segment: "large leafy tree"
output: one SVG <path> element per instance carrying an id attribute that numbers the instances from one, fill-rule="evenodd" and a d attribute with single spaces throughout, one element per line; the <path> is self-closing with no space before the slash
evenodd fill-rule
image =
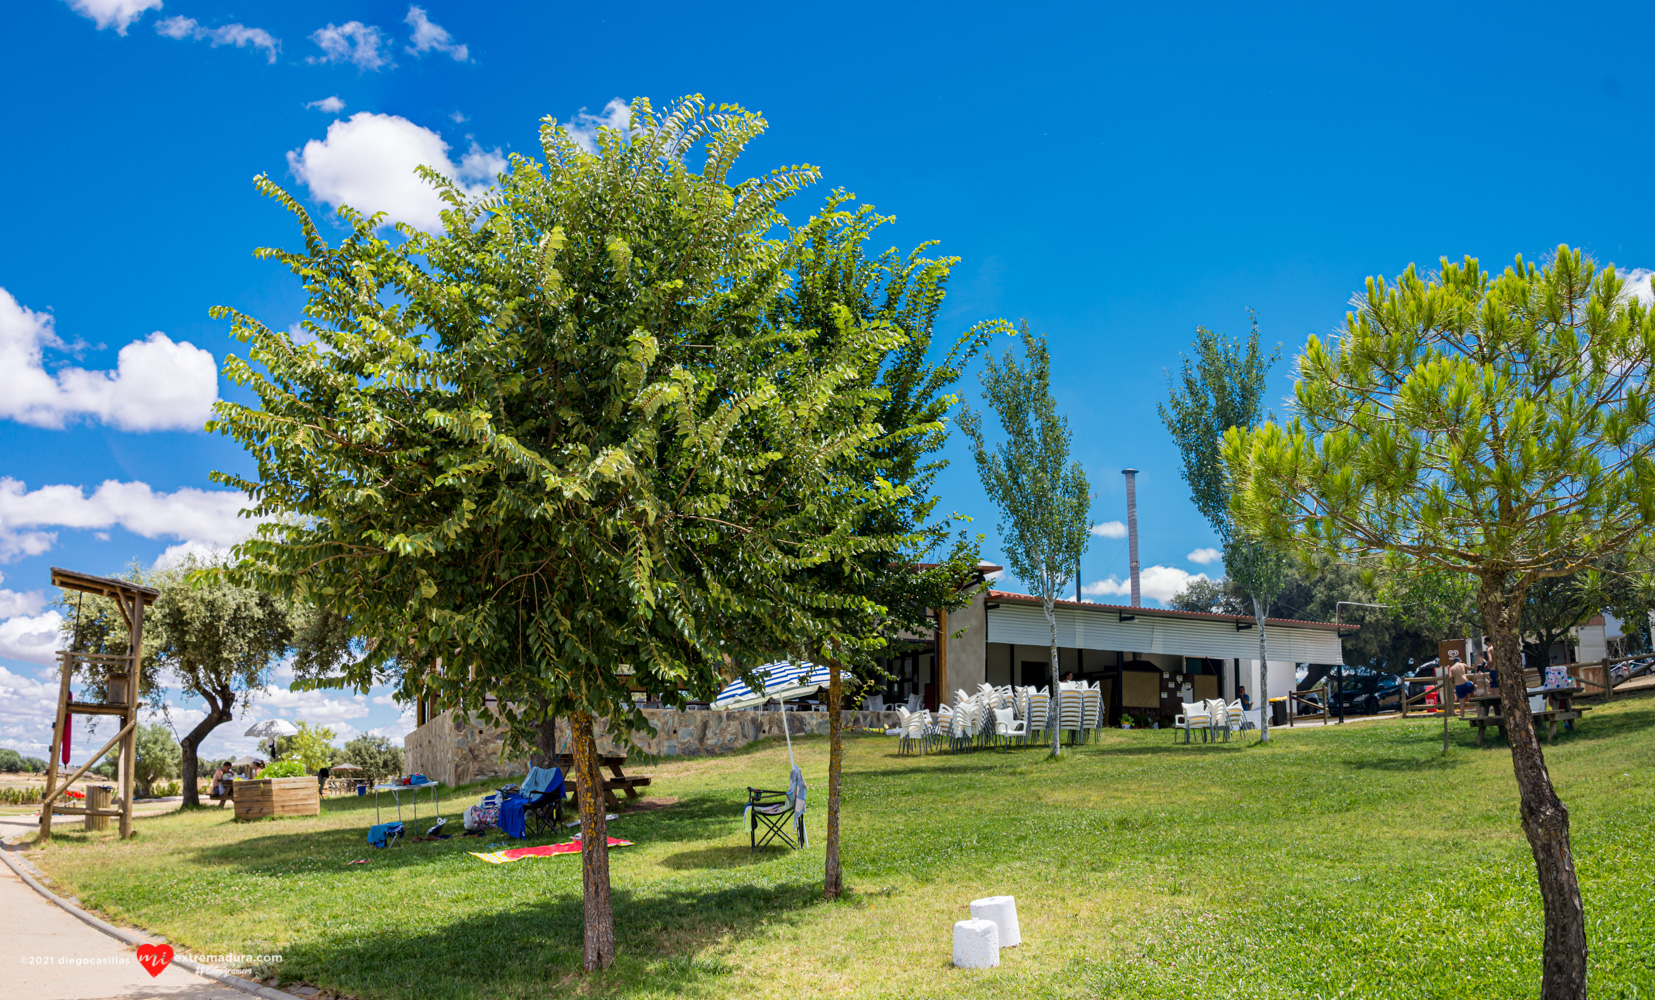
<path id="1" fill-rule="evenodd" d="M 1483 625 L 1492 639 L 1520 804 L 1520 819 L 1535 858 L 1545 918 L 1542 996 L 1554 1000 L 1587 996 L 1586 924 L 1570 846 L 1568 813 L 1552 786 L 1530 713 L 1520 658 L 1522 605 L 1537 580 L 1566 576 L 1600 562 L 1646 535 L 1655 516 L 1655 471 L 1650 430 L 1655 324 L 1616 272 L 1565 246 L 1542 265 L 1519 259 L 1499 275 L 1484 271 L 1475 259 L 1441 263 L 1440 273 L 1423 276 L 1411 266 L 1394 282 L 1372 277 L 1336 338 L 1312 337 L 1299 357 L 1293 422 L 1229 433 L 1224 454 L 1234 480 L 1236 517 L 1261 532 L 1336 553 L 1384 554 L 1475 581 Z"/>
<path id="2" fill-rule="evenodd" d="M 883 504 L 889 483 L 843 492 L 800 487 L 830 482 L 842 461 L 879 435 L 859 373 L 898 337 L 886 326 L 847 326 L 831 348 L 774 317 L 802 243 L 786 236 L 778 204 L 817 176 L 808 166 L 732 181 L 735 159 L 767 125 L 760 115 L 691 97 L 661 112 L 636 99 L 627 129 L 600 129 L 592 152 L 548 118 L 541 131 L 542 162 L 517 154 L 491 194 L 476 202 L 431 170 L 423 173 L 451 206 L 436 236 L 400 226 L 395 240 L 378 236 L 380 220 L 341 210 L 350 233 L 330 246 L 305 211 L 267 178 L 257 183 L 298 217 L 303 250 L 263 250 L 304 282 L 307 342 L 227 308 L 251 358 L 226 360 L 226 375 L 258 398 L 255 406 L 221 402 L 215 427 L 240 441 L 257 461 L 256 475 L 216 477 L 250 492 L 259 513 L 280 517 L 240 548 L 250 578 L 322 605 L 377 642 L 335 679 L 364 687 L 396 660 L 423 654 L 443 668 L 400 672 L 401 695 L 482 716 L 497 712 L 513 732 L 531 731 L 555 715 L 570 719 L 580 790 L 586 969 L 610 965 L 615 950 L 595 721 L 605 719 L 620 736 L 649 725 L 632 700 L 632 688 L 702 697 L 820 628 L 818 591 L 797 582 L 801 571 L 857 550 L 856 507 Z"/>
<path id="3" fill-rule="evenodd" d="M 1194 502 L 1223 542 L 1224 559 L 1229 578 L 1245 592 L 1254 617 L 1259 650 L 1260 739 L 1268 743 L 1270 722 L 1267 644 L 1267 622 L 1272 602 L 1287 585 L 1293 571 L 1285 554 L 1260 535 L 1236 526 L 1230 510 L 1231 488 L 1222 453 L 1223 435 L 1232 428 L 1252 428 L 1264 417 L 1265 378 L 1280 352 L 1265 354 L 1261 347 L 1256 314 L 1245 344 L 1199 325 L 1193 346 L 1194 356 L 1185 358 L 1178 378 L 1169 377 L 1169 398 L 1156 409 L 1180 450 L 1184 475 Z"/>
<path id="4" fill-rule="evenodd" d="M 826 360 L 838 354 L 838 343 L 863 327 L 883 328 L 895 335 L 883 353 L 868 352 L 856 383 L 868 388 L 868 414 L 882 434 L 836 465 L 830 489 L 870 493 L 884 502 L 861 504 L 854 525 L 860 547 L 799 573 L 799 583 L 818 592 L 823 632 L 811 638 L 809 652 L 829 665 L 830 744 L 823 894 L 833 900 L 844 891 L 839 841 L 843 748 L 841 717 L 846 672 L 868 677 L 877 670 L 875 655 L 903 636 L 923 635 L 932 628 L 930 613 L 959 608 L 973 596 L 965 585 L 980 558 L 980 543 L 961 535 L 950 538 L 953 518 L 934 517 L 938 502 L 933 483 L 947 462 L 939 456 L 947 435 L 945 418 L 958 399 L 950 390 L 1000 325 L 988 322 L 965 331 L 933 361 L 931 354 L 946 282 L 956 258 L 929 259 L 926 244 L 904 255 L 893 248 L 871 256 L 867 249 L 878 228 L 890 220 L 868 206 L 846 209 L 851 195 L 836 191 L 823 212 L 797 233 L 803 245 L 791 294 L 778 303 L 781 324 L 816 331 L 816 352 Z"/>
<path id="5" fill-rule="evenodd" d="M 1049 628 L 1052 704 L 1056 707 L 1059 682 L 1055 603 L 1071 578 L 1089 541 L 1090 488 L 1080 463 L 1069 459 L 1070 432 L 1065 417 L 1058 413 L 1049 385 L 1050 354 L 1043 338 L 1030 336 L 1025 325 L 1021 332 L 1025 360 L 1022 364 L 1010 350 L 1003 358 L 989 357 L 981 377 L 984 402 L 995 411 L 1005 437 L 991 447 L 984 437 L 981 411 L 964 408 L 958 423 L 970 441 L 984 490 L 1000 509 L 1002 545 L 1011 571 L 1040 597 Z M 1061 753 L 1057 729 L 1052 727 L 1052 755 Z"/>

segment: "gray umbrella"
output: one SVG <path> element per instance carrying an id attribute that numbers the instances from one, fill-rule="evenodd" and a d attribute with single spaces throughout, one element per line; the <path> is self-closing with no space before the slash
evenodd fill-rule
<path id="1" fill-rule="evenodd" d="M 268 719 L 254 724 L 243 735 L 247 737 L 268 738 L 293 736 L 298 734 L 299 730 L 293 723 L 283 719 Z"/>

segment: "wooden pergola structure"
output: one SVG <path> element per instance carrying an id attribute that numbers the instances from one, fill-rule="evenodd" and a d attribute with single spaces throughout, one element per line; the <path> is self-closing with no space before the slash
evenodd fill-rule
<path id="1" fill-rule="evenodd" d="M 53 567 L 50 580 L 55 587 L 112 599 L 125 619 L 129 638 L 126 653 L 90 653 L 63 649 L 57 653 L 62 676 L 46 782 L 46 793 L 41 805 L 39 841 L 50 840 L 53 812 L 75 815 L 119 817 L 120 838 L 131 837 L 140 671 L 144 612 L 159 596 L 158 590 L 121 580 L 90 575 Z M 118 732 L 60 785 L 56 778 L 70 715 L 113 716 L 120 726 Z M 118 746 L 118 808 L 96 808 L 91 805 L 54 807 L 53 803 L 103 757 Z M 109 670 L 106 688 L 110 703 L 100 704 L 71 702 L 71 682 L 76 664 L 95 664 Z"/>

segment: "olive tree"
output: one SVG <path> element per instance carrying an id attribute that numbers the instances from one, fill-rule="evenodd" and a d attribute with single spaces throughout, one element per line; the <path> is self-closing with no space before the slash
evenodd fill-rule
<path id="1" fill-rule="evenodd" d="M 1311 337 L 1298 359 L 1293 421 L 1228 433 L 1225 444 L 1237 520 L 1268 536 L 1341 554 L 1368 554 L 1474 580 L 1483 626 L 1491 637 L 1520 803 L 1520 820 L 1536 862 L 1544 915 L 1543 997 L 1554 1000 L 1586 997 L 1587 955 L 1586 925 L 1570 845 L 1568 812 L 1553 788 L 1529 710 L 1521 651 L 1523 601 L 1538 581 L 1575 574 L 1638 542 L 1655 519 L 1655 465 L 1651 461 L 1652 360 L 1655 356 L 1655 323 L 1615 271 L 1564 245 L 1542 265 L 1519 259 L 1499 275 L 1484 271 L 1476 259 L 1442 260 L 1440 273 L 1424 276 L 1411 266 L 1393 282 L 1371 277 L 1336 338 Z"/>

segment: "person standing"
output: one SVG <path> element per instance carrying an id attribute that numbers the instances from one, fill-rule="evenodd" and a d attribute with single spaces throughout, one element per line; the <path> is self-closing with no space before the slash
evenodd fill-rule
<path id="1" fill-rule="evenodd" d="M 1475 689 L 1475 685 L 1471 682 L 1468 669 L 1457 650 L 1449 650 L 1450 665 L 1448 672 L 1449 681 L 1453 686 L 1456 714 L 1462 718 L 1465 712 L 1466 700 Z"/>

